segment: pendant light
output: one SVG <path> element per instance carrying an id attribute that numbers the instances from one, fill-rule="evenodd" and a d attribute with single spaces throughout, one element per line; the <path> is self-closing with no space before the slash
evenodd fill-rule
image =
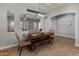
<path id="1" fill-rule="evenodd" d="M 26 21 L 27 19 L 27 18 L 26 14 L 22 14 L 24 15 L 20 17 L 22 18 L 19 18 L 23 21 Z"/>

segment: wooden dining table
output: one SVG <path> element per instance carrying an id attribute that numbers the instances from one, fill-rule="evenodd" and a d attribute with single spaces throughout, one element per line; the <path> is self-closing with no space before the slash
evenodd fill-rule
<path id="1" fill-rule="evenodd" d="M 27 37 L 26 36 L 25 34 L 23 35 L 27 40 L 31 41 L 31 47 L 32 47 L 32 50 L 35 50 L 36 49 L 36 46 L 40 45 L 40 44 L 45 44 L 45 43 L 50 42 L 53 43 L 54 42 L 54 33 L 49 33 L 49 32 L 40 32 L 40 33 L 29 33 Z M 52 41 L 53 41 L 53 42 Z"/>

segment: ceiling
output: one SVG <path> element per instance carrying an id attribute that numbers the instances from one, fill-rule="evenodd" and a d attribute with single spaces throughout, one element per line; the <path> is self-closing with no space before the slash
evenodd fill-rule
<path id="1" fill-rule="evenodd" d="M 26 3 L 25 6 L 26 4 L 27 8 L 37 11 L 38 11 L 42 12 L 47 13 L 59 7 L 61 7 L 65 5 L 64 3 Z"/>
<path id="2" fill-rule="evenodd" d="M 25 8 L 25 7 L 33 10 L 42 12 L 47 13 L 55 9 L 63 6 L 67 4 L 68 3 L 0 3 L 0 6 L 10 6 L 14 7 L 17 6 L 21 6 Z"/>
<path id="3" fill-rule="evenodd" d="M 21 7 L 19 6 L 26 8 L 32 9 L 33 10 L 42 12 L 47 13 L 48 13 L 56 9 L 64 6 L 64 5 L 75 4 L 73 3 L 0 3 L 0 6 L 9 6 L 16 7 L 14 6 L 18 7 L 17 6 Z M 2 7 L 0 7 L 0 8 L 1 8 Z"/>
<path id="4" fill-rule="evenodd" d="M 29 9 L 42 12 L 43 13 L 47 13 L 52 11 L 57 8 L 64 6 L 66 4 L 60 3 L 26 3 L 21 5 L 23 5 L 23 6 L 28 8 Z M 36 15 L 37 14 L 27 12 L 27 16 L 31 18 L 38 19 L 40 18 Z"/>
<path id="5" fill-rule="evenodd" d="M 61 7 L 65 5 L 65 3 L 3 3 L 1 4 L 0 2 L 0 6 L 7 7 L 5 6 L 9 6 L 16 7 L 14 6 L 18 7 L 16 6 L 21 7 L 22 7 L 30 9 L 41 12 L 46 13 L 48 13 L 52 11 L 57 8 Z M 27 13 L 28 15 L 28 17 L 32 18 L 39 19 L 37 15 L 33 13 Z"/>

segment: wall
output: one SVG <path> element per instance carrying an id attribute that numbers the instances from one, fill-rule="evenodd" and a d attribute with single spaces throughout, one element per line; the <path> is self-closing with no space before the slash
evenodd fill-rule
<path id="1" fill-rule="evenodd" d="M 77 7 L 76 16 L 75 20 L 76 18 L 75 23 L 75 34 L 76 32 L 75 37 L 75 46 L 79 47 L 79 4 L 77 4 Z"/>
<path id="2" fill-rule="evenodd" d="M 7 32 L 7 11 L 9 11 L 15 14 L 15 23 L 16 27 L 15 27 L 21 36 L 23 33 L 28 33 L 28 31 L 22 31 L 20 25 L 20 14 L 26 13 L 26 10 L 27 8 L 25 4 L 0 4 L 0 49 L 2 49 L 10 47 L 16 45 L 16 38 L 14 32 Z M 41 22 L 42 22 L 42 21 L 41 20 Z"/>
<path id="3" fill-rule="evenodd" d="M 27 33 L 25 32 L 21 32 L 21 29 L 19 25 L 19 20 L 20 22 L 19 17 L 21 13 L 26 13 L 26 9 L 27 7 L 25 5 L 21 4 L 0 4 L 0 49 L 2 49 L 4 47 L 14 44 L 16 44 L 16 41 L 15 36 L 13 32 L 7 32 L 7 16 L 6 18 L 7 14 L 6 16 L 8 10 L 14 13 L 15 15 L 15 20 L 16 28 L 17 28 L 19 32 L 23 33 Z M 78 19 L 79 15 L 79 11 L 78 13 L 79 9 L 77 10 L 78 5 L 77 7 L 76 4 L 67 4 L 69 5 L 65 5 L 64 7 L 61 7 L 55 10 L 52 10 L 52 12 L 49 12 L 48 16 L 49 17 L 45 19 L 46 23 L 45 21 L 45 29 L 47 32 L 50 27 L 52 23 L 51 22 L 51 17 L 53 17 L 60 14 L 69 13 L 75 13 L 76 14 L 76 18 L 75 21 L 76 19 L 75 25 L 76 23 L 75 28 L 75 32 L 76 34 L 75 39 L 76 37 L 75 41 L 75 45 L 78 46 L 79 46 L 79 19 L 78 21 L 79 17 Z M 42 22 L 43 22 L 43 21 L 42 20 Z M 44 28 L 44 27 L 43 26 L 43 28 Z"/>
<path id="4" fill-rule="evenodd" d="M 18 4 L 19 5 L 15 4 L 0 4 L 0 14 L 1 12 L 0 17 L 0 25 L 1 23 L 0 28 L 0 47 L 1 49 L 4 45 L 4 47 L 10 45 L 15 44 L 16 43 L 16 39 L 14 33 L 15 32 L 7 32 L 7 11 L 10 11 L 14 13 L 15 15 L 15 24 L 17 25 L 16 28 L 19 29 L 20 29 L 19 24 L 19 18 L 20 14 L 24 12 L 25 11 L 24 7 Z"/>
<path id="5" fill-rule="evenodd" d="M 52 25 L 51 20 L 52 17 L 62 14 L 71 13 L 76 13 L 77 9 L 77 4 L 75 4 L 69 3 L 71 4 L 67 4 L 62 7 L 57 8 L 53 10 L 51 10 L 53 11 L 48 13 L 48 18 L 46 20 L 47 24 L 46 22 L 46 29 L 48 32 L 49 27 Z"/>
<path id="6" fill-rule="evenodd" d="M 66 37 L 75 38 L 75 14 L 71 14 L 73 13 L 69 14 L 65 14 L 60 16 L 56 19 L 57 21 L 56 27 L 57 26 L 56 28 L 58 30 L 56 31 L 57 33 L 56 34 L 62 35 Z"/>
<path id="7" fill-rule="evenodd" d="M 61 14 L 57 16 L 51 18 L 50 27 L 53 31 L 54 29 L 54 31 L 56 34 L 57 35 L 65 36 L 66 37 L 75 38 L 75 14 L 73 13 L 67 13 L 65 14 Z M 69 27 L 67 24 L 71 22 L 72 24 L 71 23 Z"/>
<path id="8" fill-rule="evenodd" d="M 50 18 L 49 18 L 48 18 L 50 22 L 51 20 L 50 21 L 51 17 L 53 17 L 60 14 L 71 13 L 75 13 L 75 44 L 74 45 L 78 47 L 79 47 L 79 4 L 69 4 L 65 6 L 57 9 L 55 10 L 52 11 L 54 12 L 49 13 Z M 48 22 L 47 26 L 50 26 Z M 69 5 L 69 6 L 68 7 L 68 5 Z"/>
<path id="9" fill-rule="evenodd" d="M 50 28 L 48 28 L 54 30 L 52 31 L 56 33 L 56 29 L 57 25 L 56 27 L 57 22 L 55 17 L 54 17 L 51 19 Z"/>
<path id="10" fill-rule="evenodd" d="M 48 16 L 49 16 L 47 20 L 46 19 L 47 24 L 46 22 L 46 28 L 48 32 L 48 28 L 52 25 L 51 21 L 51 17 L 53 17 L 61 14 L 70 13 L 75 13 L 75 44 L 74 45 L 79 47 L 79 4 L 73 4 L 69 3 L 71 4 L 66 4 L 65 6 L 57 8 L 57 9 L 52 10 L 52 12 L 49 12 Z"/>
<path id="11" fill-rule="evenodd" d="M 52 24 L 51 28 L 53 28 L 53 30 L 56 34 L 57 29 L 56 28 L 56 24 L 57 24 L 56 20 L 52 20 Z"/>

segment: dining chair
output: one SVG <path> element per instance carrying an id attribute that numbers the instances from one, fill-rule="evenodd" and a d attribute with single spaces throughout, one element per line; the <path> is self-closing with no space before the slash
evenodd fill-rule
<path id="1" fill-rule="evenodd" d="M 17 33 L 15 33 L 17 41 L 19 45 L 18 49 L 19 53 L 19 57 L 21 55 L 22 49 L 22 48 L 31 44 L 32 43 L 28 40 L 25 40 L 20 37 Z"/>

